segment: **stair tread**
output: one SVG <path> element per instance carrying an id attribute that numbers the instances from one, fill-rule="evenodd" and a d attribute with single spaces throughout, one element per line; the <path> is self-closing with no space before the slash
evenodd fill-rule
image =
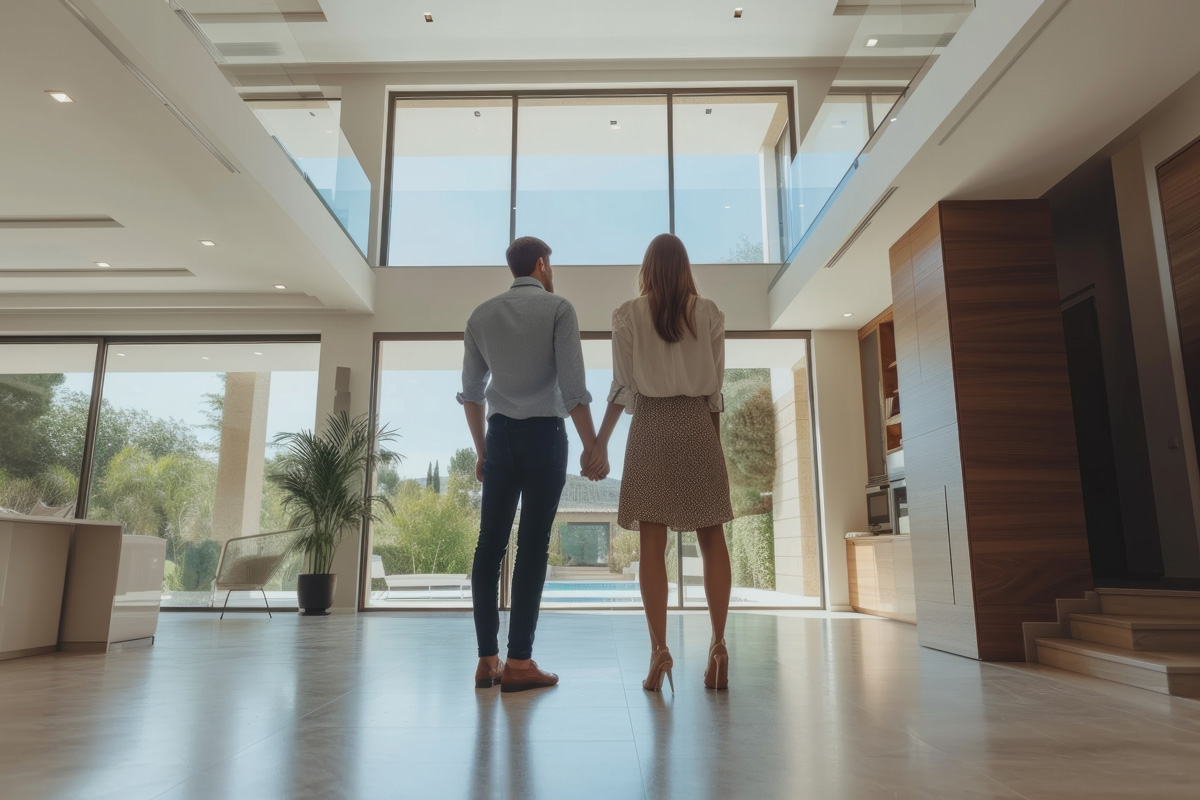
<path id="1" fill-rule="evenodd" d="M 1141 668 L 1171 674 L 1183 674 L 1200 673 L 1200 654 L 1148 651 L 1138 651 L 1074 639 L 1048 638 L 1037 638 L 1036 642 L 1038 646 L 1043 646 Z"/>
<path id="2" fill-rule="evenodd" d="M 1176 618 L 1152 615 L 1087 613 L 1071 613 L 1070 620 L 1075 621 L 1114 626 L 1134 630 L 1160 630 L 1164 629 L 1179 630 L 1200 630 L 1200 620 Z"/>
<path id="3" fill-rule="evenodd" d="M 1200 598 L 1200 591 L 1192 591 L 1161 589 L 1140 589 L 1112 587 L 1110 588 L 1098 588 L 1094 590 L 1099 594 L 1112 596 L 1117 595 L 1134 596 L 1157 597 Z"/>

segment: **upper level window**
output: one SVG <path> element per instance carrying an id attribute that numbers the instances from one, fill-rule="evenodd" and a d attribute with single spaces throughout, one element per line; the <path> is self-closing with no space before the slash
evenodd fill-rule
<path id="1" fill-rule="evenodd" d="M 790 93 L 786 88 L 705 95 L 672 91 L 617 93 L 599 91 L 553 94 L 471 96 L 393 95 L 385 236 L 386 264 L 396 266 L 446 266 L 503 265 L 506 246 L 516 236 L 533 235 L 548 241 L 558 265 L 639 264 L 650 240 L 659 233 L 673 231 L 685 239 L 695 263 L 781 261 L 784 220 L 781 161 L 786 165 L 792 153 Z"/>
<path id="2" fill-rule="evenodd" d="M 390 213 L 385 264 L 399 266 L 455 266 L 504 265 L 504 252 L 511 240 L 513 98 L 402 98 L 395 101 L 391 148 Z"/>
<path id="3" fill-rule="evenodd" d="M 533 235 L 543 239 L 554 249 L 553 262 L 578 265 L 639 263 L 651 238 L 670 229 L 670 211 L 666 97 L 589 97 L 520 98 L 518 110 L 516 236 Z"/>

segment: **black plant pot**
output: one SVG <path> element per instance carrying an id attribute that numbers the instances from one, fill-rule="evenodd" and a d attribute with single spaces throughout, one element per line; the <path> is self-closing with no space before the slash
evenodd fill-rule
<path id="1" fill-rule="evenodd" d="M 305 616 L 324 616 L 329 614 L 329 608 L 332 606 L 336 584 L 336 574 L 299 574 L 298 579 L 298 606 L 301 610 L 300 615 Z"/>

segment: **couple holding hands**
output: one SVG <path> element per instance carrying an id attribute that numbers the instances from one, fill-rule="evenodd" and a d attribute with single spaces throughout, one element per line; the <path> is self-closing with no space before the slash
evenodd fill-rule
<path id="1" fill-rule="evenodd" d="M 613 382 L 599 433 L 594 430 L 577 318 L 572 303 L 554 293 L 550 246 L 539 239 L 523 236 L 510 245 L 505 257 L 515 279 L 510 289 L 480 305 L 469 318 L 464 338 L 463 391 L 459 394 L 476 447 L 477 476 L 482 483 L 481 529 L 471 576 L 479 661 L 475 676 L 476 689 L 499 685 L 504 693 L 555 686 L 558 676 L 540 669 L 531 656 L 548 558 L 549 538 L 566 477 L 568 445 L 565 418 L 570 417 L 583 445 L 581 474 L 600 481 L 609 473 L 608 441 L 622 413 L 632 413 L 619 500 L 618 525 L 640 532 L 640 587 L 652 648 L 645 690 L 660 691 L 665 677 L 673 685 L 671 656 L 666 643 L 668 582 L 665 559 L 669 530 L 697 532 L 713 634 L 703 684 L 718 690 L 728 686 L 728 652 L 723 638 L 731 589 L 731 572 L 723 525 L 732 519 L 728 480 L 720 438 L 724 365 L 724 316 L 713 302 L 698 296 L 684 243 L 672 234 L 662 234 L 649 243 L 639 275 L 640 296 L 617 307 L 612 318 Z M 499 659 L 497 596 L 501 567 L 519 502 L 520 509 L 506 662 Z"/>

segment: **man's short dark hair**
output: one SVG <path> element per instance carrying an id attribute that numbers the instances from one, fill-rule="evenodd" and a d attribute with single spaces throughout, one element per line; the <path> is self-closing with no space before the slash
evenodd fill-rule
<path id="1" fill-rule="evenodd" d="M 551 248 L 543 241 L 535 237 L 527 236 L 515 239 L 506 251 L 506 259 L 514 278 L 528 277 L 536 269 L 537 261 L 541 258 L 548 259 L 552 252 Z"/>

